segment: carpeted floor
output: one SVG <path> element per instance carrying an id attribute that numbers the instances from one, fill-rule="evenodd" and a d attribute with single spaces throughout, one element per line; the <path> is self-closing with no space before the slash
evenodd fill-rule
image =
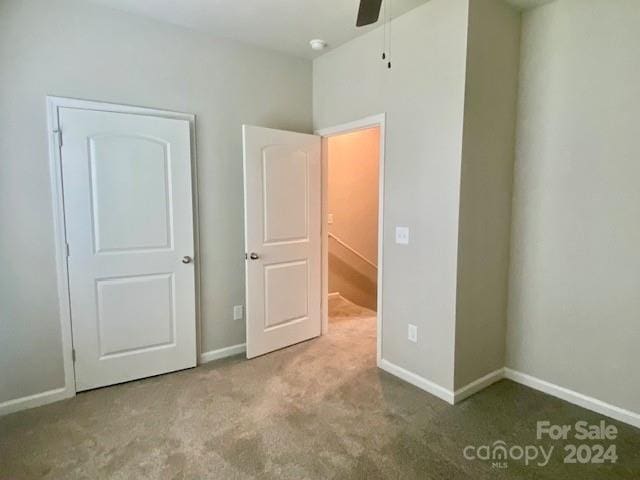
<path id="1" fill-rule="evenodd" d="M 375 314 L 340 299 L 331 301 L 332 317 L 328 335 L 249 361 L 237 356 L 189 370 L 79 394 L 72 399 L 0 418 L 0 479 L 250 479 L 474 479 L 640 479 L 640 431 L 506 380 L 499 383 L 454 407 L 375 368 Z M 492 467 L 490 462 L 464 459 L 463 450 L 466 445 L 482 446 L 502 439 L 509 445 L 536 445 L 536 420 L 547 420 L 560 424 L 571 424 L 583 419 L 595 424 L 603 419 L 619 428 L 618 438 L 614 442 L 617 448 L 618 462 L 614 465 L 564 465 L 563 443 L 543 442 L 547 446 L 555 445 L 555 452 L 547 467 L 523 466 L 523 461 L 509 460 L 507 468 Z"/>

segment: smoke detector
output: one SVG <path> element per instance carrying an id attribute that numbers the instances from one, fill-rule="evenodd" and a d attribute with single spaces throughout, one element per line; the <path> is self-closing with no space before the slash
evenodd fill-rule
<path id="1" fill-rule="evenodd" d="M 309 42 L 311 47 L 311 48 L 316 51 L 320 51 L 324 49 L 327 45 L 327 44 L 324 40 L 320 39 L 313 39 Z"/>

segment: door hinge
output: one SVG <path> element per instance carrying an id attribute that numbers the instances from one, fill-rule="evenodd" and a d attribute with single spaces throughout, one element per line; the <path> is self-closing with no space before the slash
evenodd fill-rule
<path id="1" fill-rule="evenodd" d="M 69 258 L 70 256 L 70 248 L 68 243 L 66 243 L 66 257 Z"/>
<path id="2" fill-rule="evenodd" d="M 75 364 L 76 360 L 76 353 L 75 349 L 72 349 L 72 360 Z"/>
<path id="3" fill-rule="evenodd" d="M 62 147 L 63 143 L 62 131 L 58 129 L 59 130 L 54 130 L 55 135 L 56 134 L 59 148 L 60 147 Z"/>

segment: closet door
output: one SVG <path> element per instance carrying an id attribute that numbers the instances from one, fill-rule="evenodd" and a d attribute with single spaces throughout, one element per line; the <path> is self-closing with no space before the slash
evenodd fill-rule
<path id="1" fill-rule="evenodd" d="M 59 119 L 62 136 L 61 152 L 67 240 L 69 249 L 68 264 L 75 366 L 76 390 L 80 391 L 195 366 L 196 362 L 196 337 L 194 255 L 191 174 L 190 128 L 189 121 L 153 116 L 67 108 L 59 108 Z"/>

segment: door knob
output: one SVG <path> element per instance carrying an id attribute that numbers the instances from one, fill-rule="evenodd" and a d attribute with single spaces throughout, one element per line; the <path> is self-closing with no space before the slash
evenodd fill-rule
<path id="1" fill-rule="evenodd" d="M 254 252 L 252 252 L 249 257 L 252 260 L 256 260 L 260 258 L 258 254 Z"/>
<path id="2" fill-rule="evenodd" d="M 182 263 L 187 264 L 191 263 L 192 261 L 192 257 L 188 256 L 184 256 L 182 259 Z"/>

